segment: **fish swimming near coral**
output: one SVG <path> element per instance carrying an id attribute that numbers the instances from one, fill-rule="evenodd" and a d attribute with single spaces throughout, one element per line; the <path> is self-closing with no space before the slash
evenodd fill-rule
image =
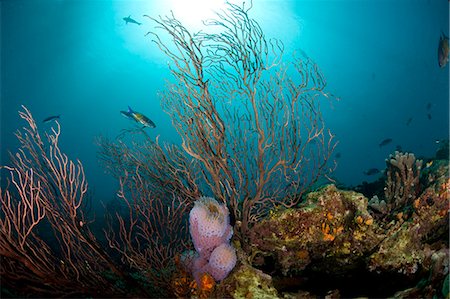
<path id="1" fill-rule="evenodd" d="M 394 140 L 390 138 L 387 138 L 382 141 L 381 142 L 379 145 L 379 147 L 382 147 L 389 144 Z"/>
<path id="2" fill-rule="evenodd" d="M 131 23 L 139 25 L 143 24 L 139 22 L 138 22 L 132 18 L 131 19 L 131 15 L 127 16 L 129 17 L 124 17 L 123 20 L 127 23 L 125 24 Z"/>
<path id="3" fill-rule="evenodd" d="M 55 120 L 60 119 L 60 115 L 56 115 L 54 116 L 50 116 L 46 118 L 41 122 L 45 123 L 48 123 Z"/>
<path id="4" fill-rule="evenodd" d="M 372 168 L 368 170 L 363 172 L 364 174 L 369 176 L 374 175 L 380 173 L 380 170 L 376 168 Z"/>
<path id="5" fill-rule="evenodd" d="M 438 61 L 439 67 L 444 68 L 448 62 L 449 60 L 449 38 L 443 33 L 442 33 L 439 41 L 438 52 Z"/>
<path id="6" fill-rule="evenodd" d="M 154 128 L 156 127 L 155 123 L 143 114 L 135 111 L 129 106 L 128 107 L 128 111 L 120 111 L 120 112 L 123 116 L 133 120 L 142 125 L 145 127 Z"/>

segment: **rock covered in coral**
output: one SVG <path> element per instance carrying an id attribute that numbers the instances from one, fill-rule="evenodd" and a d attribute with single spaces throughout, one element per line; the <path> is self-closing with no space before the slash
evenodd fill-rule
<path id="1" fill-rule="evenodd" d="M 448 162 L 434 161 L 427 164 L 422 173 L 419 186 L 417 178 L 411 179 L 417 188 L 406 197 L 394 197 L 389 199 L 373 197 L 368 207 L 368 199 L 361 194 L 351 191 L 338 190 L 333 184 L 307 195 L 305 203 L 298 208 L 275 212 L 267 219 L 254 226 L 250 237 L 252 252 L 250 259 L 253 265 L 280 277 L 286 283 L 296 284 L 301 291 L 309 277 L 315 273 L 327 273 L 328 277 L 347 279 L 356 268 L 357 273 L 377 279 L 387 285 L 390 284 L 389 293 L 379 293 L 398 297 L 411 296 L 433 296 L 442 297 L 440 289 L 449 289 L 445 281 L 449 271 L 449 255 L 448 251 L 450 182 L 448 175 Z M 405 190 L 400 187 L 391 185 L 392 190 Z M 403 184 L 404 180 L 398 180 L 393 184 Z M 329 290 L 333 290 L 333 286 L 329 285 Z M 407 288 L 401 292 L 394 292 Z"/>
<path id="2" fill-rule="evenodd" d="M 238 299 L 256 298 L 267 299 L 273 299 L 280 298 L 276 289 L 274 288 L 272 278 L 270 275 L 266 274 L 260 270 L 256 269 L 245 263 L 237 267 L 237 268 L 219 287 L 215 295 L 219 298 L 226 298 L 230 297 Z"/>
<path id="3" fill-rule="evenodd" d="M 448 225 L 449 217 L 450 179 L 444 175 L 439 175 L 431 180 L 426 188 L 418 197 L 413 200 L 412 205 L 413 212 L 408 218 L 401 212 L 397 212 L 398 223 L 396 227 L 391 226 L 386 232 L 387 236 L 379 246 L 378 250 L 370 256 L 369 265 L 370 270 L 385 271 L 387 270 L 400 272 L 409 275 L 417 272 L 421 268 L 426 270 L 426 266 L 424 262 L 434 251 L 430 246 L 431 243 L 436 247 L 446 246 L 448 249 L 448 235 L 449 229 Z M 448 173 L 448 164 L 439 166 L 434 173 Z"/>
<path id="4" fill-rule="evenodd" d="M 445 297 L 448 292 L 449 254 L 448 248 L 450 180 L 448 176 L 448 164 L 435 161 L 423 169 L 417 194 L 405 201 L 401 200 L 394 208 L 386 205 L 387 200 L 381 194 L 379 198 L 372 198 L 370 206 L 366 197 L 357 192 L 340 190 L 333 185 L 329 185 L 307 195 L 303 204 L 298 208 L 274 211 L 264 220 L 254 226 L 249 237 L 251 252 L 243 252 L 235 239 L 238 256 L 238 266 L 216 288 L 210 295 L 217 298 L 314 298 L 318 295 L 327 298 L 352 297 L 351 295 L 380 297 L 391 296 L 398 298 L 413 297 Z M 368 293 L 364 293 L 369 284 L 373 289 Z M 358 291 L 350 291 L 359 287 Z M 346 281 L 351 281 L 345 286 Z"/>
<path id="5" fill-rule="evenodd" d="M 308 194 L 304 205 L 298 209 L 292 209 L 273 214 L 270 218 L 256 225 L 251 232 L 251 241 L 253 252 L 253 263 L 260 266 L 269 258 L 275 260 L 276 266 L 285 275 L 291 272 L 297 272 L 306 268 L 312 261 L 327 260 L 325 271 L 333 271 L 350 264 L 359 258 L 365 253 L 371 250 L 382 240 L 383 236 L 367 209 L 367 199 L 362 194 L 351 191 L 340 191 L 332 184 L 318 191 Z"/>

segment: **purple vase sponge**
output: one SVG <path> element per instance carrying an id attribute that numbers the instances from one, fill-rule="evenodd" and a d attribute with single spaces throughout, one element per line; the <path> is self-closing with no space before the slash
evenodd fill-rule
<path id="1" fill-rule="evenodd" d="M 189 219 L 190 225 L 190 232 L 194 246 L 196 250 L 202 258 L 208 260 L 211 253 L 215 248 L 224 243 L 228 243 L 232 235 L 232 228 L 229 222 L 229 212 L 226 206 L 218 203 L 214 198 L 206 197 L 201 197 L 196 201 L 192 210 L 191 210 Z"/>

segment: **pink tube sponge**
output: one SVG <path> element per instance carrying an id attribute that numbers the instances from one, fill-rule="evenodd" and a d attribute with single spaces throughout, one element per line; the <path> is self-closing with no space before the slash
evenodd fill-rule
<path id="1" fill-rule="evenodd" d="M 230 239 L 232 235 L 232 230 L 229 221 L 229 212 L 226 206 L 218 203 L 214 198 L 206 197 L 202 197 L 196 201 L 192 210 L 191 210 L 189 219 L 190 225 L 190 233 L 196 250 L 199 254 L 201 258 L 208 259 L 212 251 L 218 246 L 223 243 L 227 243 Z"/>
<path id="2" fill-rule="evenodd" d="M 211 254 L 207 268 L 207 272 L 213 276 L 216 281 L 220 281 L 224 279 L 230 272 L 236 264 L 237 258 L 235 250 L 230 244 L 224 243 L 215 248 Z"/>
<path id="3" fill-rule="evenodd" d="M 204 273 L 208 273 L 217 281 L 223 280 L 235 266 L 237 259 L 235 249 L 229 244 L 232 234 L 232 228 L 229 222 L 229 212 L 226 205 L 222 205 L 214 199 L 209 197 L 201 197 L 195 203 L 193 208 L 190 213 L 189 221 L 190 225 L 189 227 L 191 236 L 198 256 L 192 259 L 190 264 L 191 270 L 198 284 L 200 284 L 200 279 Z"/>

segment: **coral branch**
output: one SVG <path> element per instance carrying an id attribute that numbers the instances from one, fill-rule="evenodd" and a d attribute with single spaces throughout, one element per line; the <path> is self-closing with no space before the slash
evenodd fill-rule
<path id="1" fill-rule="evenodd" d="M 11 156 L 12 166 L 1 167 L 9 173 L 8 187 L 4 190 L 0 189 L 1 214 L 0 221 L 0 254 L 2 258 L 1 269 L 2 280 L 7 285 L 14 288 L 20 285 L 20 290 L 26 294 L 30 292 L 36 295 L 49 296 L 92 294 L 120 294 L 121 290 L 110 285 L 101 274 L 107 271 L 112 271 L 120 277 L 125 277 L 102 249 L 89 227 L 90 222 L 83 212 L 88 187 L 81 162 L 74 163 L 61 150 L 59 146 L 60 127 L 58 123 L 47 136 L 47 141 L 42 140 L 36 124 L 28 110 L 24 107 L 19 116 L 26 121 L 27 126 L 15 133 L 21 145 L 19 152 Z M 53 231 L 53 235 L 46 233 L 42 231 Z"/>
<path id="2" fill-rule="evenodd" d="M 160 35 L 150 32 L 154 42 L 173 63 L 169 66 L 176 82 L 168 84 L 167 88 L 161 95 L 164 110 L 171 116 L 174 125 L 182 139 L 182 147 L 187 154 L 200 163 L 202 179 L 218 200 L 228 204 L 239 224 L 237 236 L 245 239 L 249 228 L 275 206 L 292 207 L 298 203 L 302 194 L 321 177 L 329 173 L 327 163 L 336 144 L 334 137 L 325 127 L 320 108 L 320 96 L 330 97 L 324 90 L 326 82 L 317 65 L 307 57 L 294 57 L 291 63 L 282 63 L 284 48 L 282 42 L 275 39 L 268 40 L 257 22 L 248 15 L 249 8 L 228 3 L 228 9 L 217 14 L 217 19 L 205 22 L 205 26 L 217 27 L 219 33 L 208 33 L 204 31 L 194 34 L 190 33 L 173 15 L 157 19 L 149 17 L 157 24 L 157 28 L 168 34 L 173 42 L 173 47 L 164 42 Z"/>
<path id="3" fill-rule="evenodd" d="M 112 218 L 110 226 L 106 233 L 109 245 L 113 249 L 119 253 L 123 261 L 148 279 L 156 289 L 160 290 L 157 296 L 172 295 L 163 292 L 169 288 L 172 273 L 176 255 L 188 248 L 187 242 L 188 238 L 187 215 L 193 201 L 199 194 L 198 187 L 193 177 L 196 173 L 196 168 L 177 147 L 171 146 L 160 147 L 159 142 L 148 142 L 142 145 L 127 146 L 124 142 L 114 143 L 102 138 L 97 141 L 100 147 L 99 157 L 105 166 L 118 178 L 120 186 L 117 194 L 123 207 L 119 210 L 127 212 L 115 212 L 115 218 L 118 222 L 118 227 L 114 226 Z"/>
<path id="4" fill-rule="evenodd" d="M 414 154 L 410 153 L 403 153 L 396 151 L 394 155 L 390 155 L 389 159 L 386 160 L 387 168 L 386 173 L 387 177 L 385 189 L 385 196 L 389 210 L 396 210 L 411 204 L 419 193 L 419 184 L 420 172 L 422 164 L 422 160 L 416 160 Z"/>

